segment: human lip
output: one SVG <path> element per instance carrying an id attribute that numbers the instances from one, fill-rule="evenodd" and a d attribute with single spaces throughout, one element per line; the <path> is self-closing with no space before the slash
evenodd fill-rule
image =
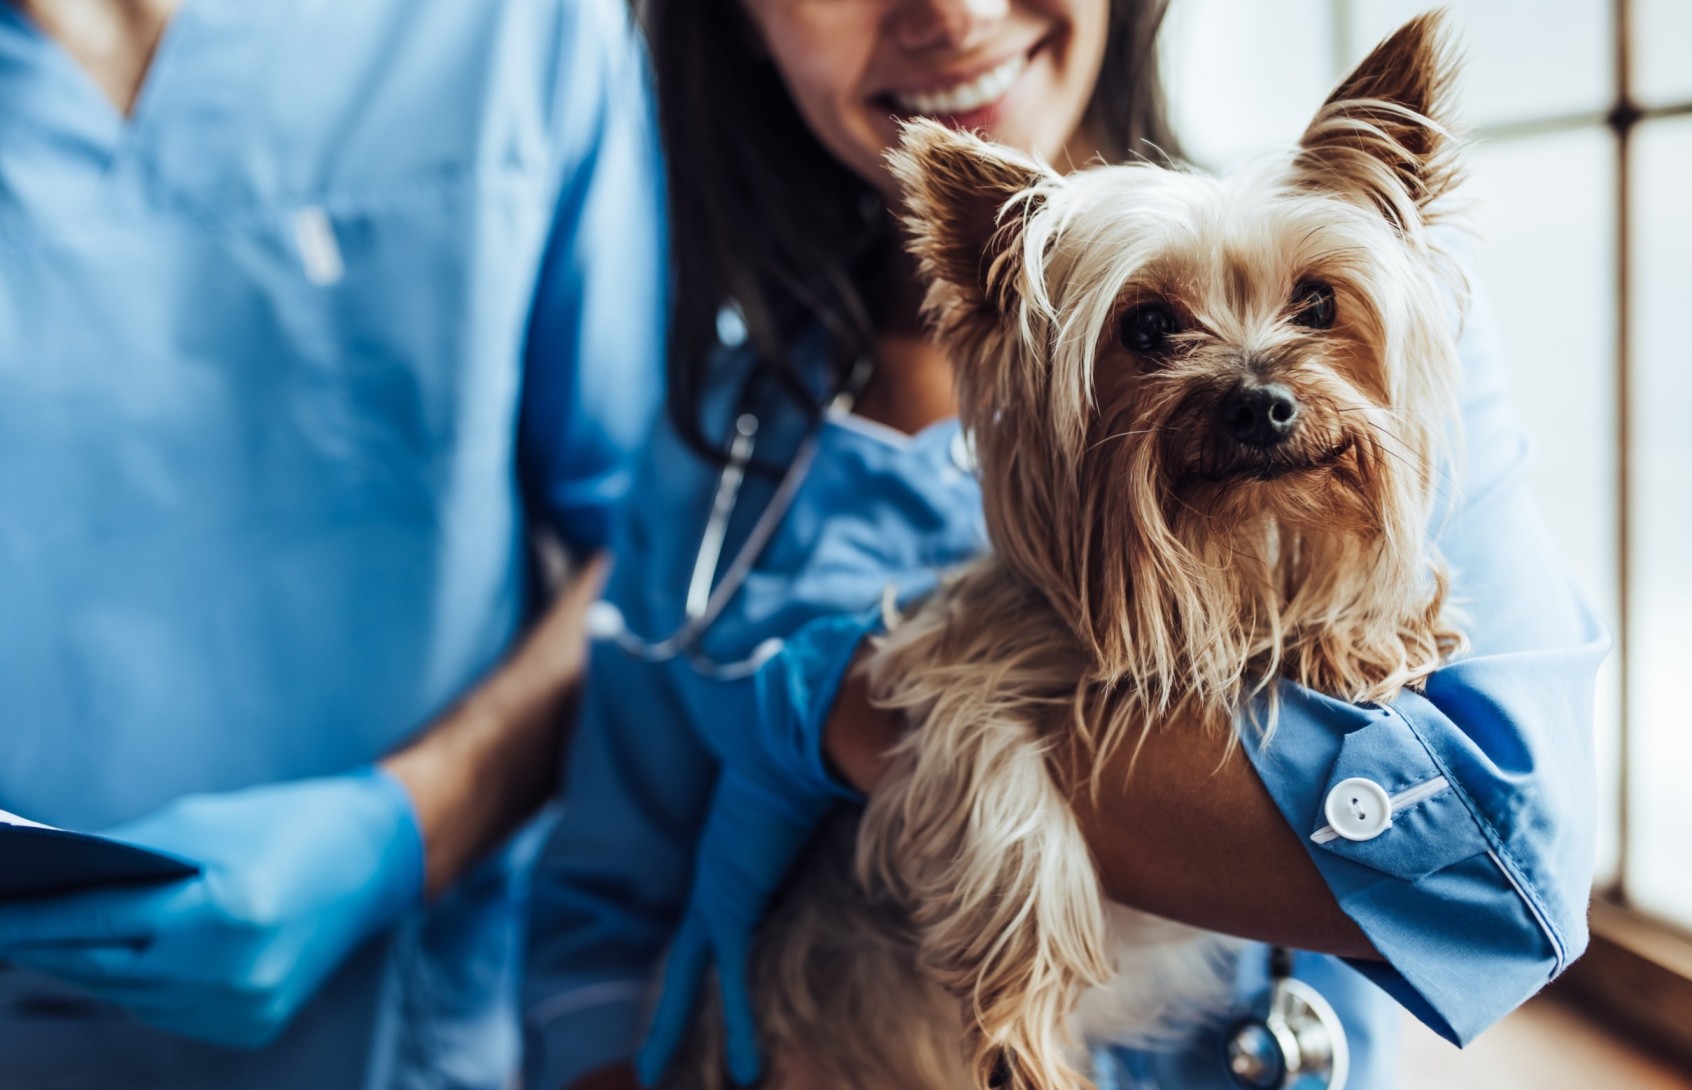
<path id="1" fill-rule="evenodd" d="M 885 96 L 900 113 L 908 115 L 939 116 L 968 114 L 985 108 L 996 102 L 1008 92 L 1027 69 L 1033 50 L 1023 50 L 969 77 L 917 88 L 890 90 Z"/>

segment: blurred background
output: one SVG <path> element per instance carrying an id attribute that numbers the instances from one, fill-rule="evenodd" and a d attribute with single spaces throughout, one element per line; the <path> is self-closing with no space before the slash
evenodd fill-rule
<path id="1" fill-rule="evenodd" d="M 1472 275 L 1497 320 L 1519 409 L 1537 445 L 1534 486 L 1571 571 L 1616 638 L 1598 693 L 1597 778 L 1601 804 L 1593 948 L 1548 995 L 1462 1054 L 1413 1026 L 1406 1087 L 1692 1086 L 1692 731 L 1682 708 L 1692 663 L 1692 336 L 1681 324 L 1692 319 L 1692 0 L 1453 0 L 1447 5 L 1466 57 L 1457 106 L 1472 139 L 1464 201 L 1476 238 Z M 1187 152 L 1205 166 L 1221 168 L 1291 143 L 1338 77 L 1401 22 L 1433 5 L 1423 0 L 1173 0 L 1164 37 L 1172 107 Z M 1579 1060 L 1627 1049 L 1588 1069 Z"/>

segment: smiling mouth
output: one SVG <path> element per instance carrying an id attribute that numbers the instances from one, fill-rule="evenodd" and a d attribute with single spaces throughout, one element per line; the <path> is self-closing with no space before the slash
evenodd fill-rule
<path id="1" fill-rule="evenodd" d="M 1025 72 L 1039 48 L 1038 44 L 1032 48 L 1015 54 L 991 68 L 967 80 L 947 87 L 913 91 L 889 91 L 877 97 L 901 115 L 937 117 L 968 115 L 991 106 L 1005 96 Z"/>

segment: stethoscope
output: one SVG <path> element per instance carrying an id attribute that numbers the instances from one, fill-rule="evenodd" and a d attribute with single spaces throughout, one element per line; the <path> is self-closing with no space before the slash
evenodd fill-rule
<path id="1" fill-rule="evenodd" d="M 1225 1035 L 1224 1067 L 1231 1085 L 1239 1090 L 1344 1090 L 1349 1075 L 1349 1047 L 1344 1027 L 1330 1003 L 1310 985 L 1292 976 L 1292 954 L 1285 947 L 1272 947 L 1269 952 L 1270 992 L 1265 1011 L 1248 1014 L 1235 1021 Z"/>
<path id="2" fill-rule="evenodd" d="M 618 607 L 606 601 L 595 602 L 586 616 L 589 637 L 611 641 L 631 656 L 657 664 L 684 656 L 697 672 L 720 681 L 749 676 L 783 647 L 780 638 L 765 639 L 743 659 L 720 662 L 698 652 L 700 640 L 743 584 L 757 560 L 787 514 L 815 458 L 821 439 L 821 426 L 811 427 L 784 471 L 771 498 L 721 575 L 716 577 L 729 529 L 755 450 L 760 421 L 754 409 L 749 385 L 739 396 L 737 416 L 689 578 L 681 623 L 668 635 L 652 641 L 633 633 Z M 872 370 L 871 357 L 860 356 L 822 409 L 824 416 L 850 413 Z"/>

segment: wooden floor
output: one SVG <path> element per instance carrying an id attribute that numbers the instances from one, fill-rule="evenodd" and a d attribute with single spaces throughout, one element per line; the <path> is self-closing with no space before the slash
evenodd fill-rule
<path id="1" fill-rule="evenodd" d="M 1557 1001 L 1543 998 L 1534 1000 L 1481 1037 L 1467 1049 L 1459 1051 L 1408 1017 L 1404 1033 L 1405 1058 L 1400 1090 L 1692 1090 L 1692 1073 L 1678 1071 L 1651 1057 Z"/>

